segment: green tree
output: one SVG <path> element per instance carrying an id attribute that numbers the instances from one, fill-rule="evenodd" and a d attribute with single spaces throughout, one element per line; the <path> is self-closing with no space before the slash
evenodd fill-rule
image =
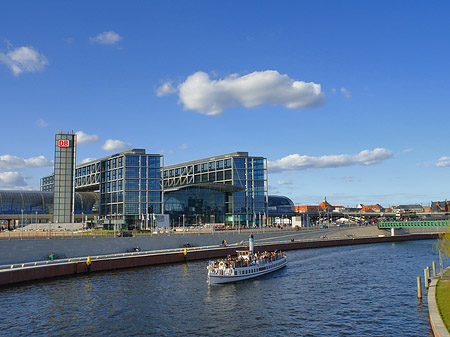
<path id="1" fill-rule="evenodd" d="M 450 257 L 450 229 L 446 229 L 446 231 L 445 232 L 440 234 L 439 237 L 438 241 L 439 243 L 439 247 L 438 247 L 443 254 Z"/>

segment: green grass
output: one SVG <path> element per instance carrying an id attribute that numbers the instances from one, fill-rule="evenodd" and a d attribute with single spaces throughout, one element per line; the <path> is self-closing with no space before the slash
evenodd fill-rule
<path id="1" fill-rule="evenodd" d="M 441 278 L 438 282 L 436 290 L 436 300 L 438 309 L 441 317 L 448 331 L 450 331 L 450 281 L 449 277 L 450 273 L 450 270 L 447 270 L 444 274 L 443 278 Z"/>

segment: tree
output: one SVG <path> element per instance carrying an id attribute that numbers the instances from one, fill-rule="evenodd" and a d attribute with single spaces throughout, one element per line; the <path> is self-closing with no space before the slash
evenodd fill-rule
<path id="1" fill-rule="evenodd" d="M 445 232 L 440 234 L 439 237 L 438 241 L 439 243 L 439 248 L 441 252 L 450 257 L 450 229 L 447 229 Z"/>
<path id="2" fill-rule="evenodd" d="M 447 256 L 448 257 L 450 257 L 450 228 L 447 228 L 444 232 L 439 234 L 438 243 L 437 247 L 439 250 L 439 255 L 440 269 L 442 272 L 443 268 L 443 254 Z"/>

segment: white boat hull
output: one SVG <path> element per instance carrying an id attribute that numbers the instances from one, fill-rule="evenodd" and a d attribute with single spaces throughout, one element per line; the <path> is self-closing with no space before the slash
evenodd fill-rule
<path id="1" fill-rule="evenodd" d="M 216 273 L 210 269 L 208 273 L 208 280 L 209 284 L 220 284 L 236 282 L 249 279 L 254 278 L 273 272 L 282 268 L 286 266 L 287 262 L 286 256 L 282 258 L 272 262 L 259 265 L 257 264 L 245 267 L 240 267 L 232 269 L 223 269 L 220 273 Z"/>

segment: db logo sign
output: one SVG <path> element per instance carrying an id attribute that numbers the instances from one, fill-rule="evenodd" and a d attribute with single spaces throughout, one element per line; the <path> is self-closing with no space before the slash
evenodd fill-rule
<path id="1" fill-rule="evenodd" d="M 59 147 L 66 148 L 70 147 L 70 140 L 68 139 L 58 139 L 58 141 L 57 146 Z"/>

